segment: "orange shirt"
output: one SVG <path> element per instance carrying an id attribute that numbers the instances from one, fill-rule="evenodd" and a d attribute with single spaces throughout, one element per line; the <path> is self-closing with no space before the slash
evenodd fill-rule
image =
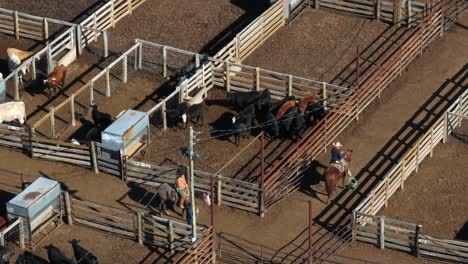
<path id="1" fill-rule="evenodd" d="M 176 188 L 179 189 L 187 189 L 188 187 L 188 185 L 185 179 L 186 178 L 182 176 L 182 177 L 177 178 L 176 185 L 177 185 Z"/>

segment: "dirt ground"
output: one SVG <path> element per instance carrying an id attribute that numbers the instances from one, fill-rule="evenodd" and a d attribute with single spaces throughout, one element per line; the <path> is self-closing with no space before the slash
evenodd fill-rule
<path id="1" fill-rule="evenodd" d="M 465 121 L 461 128 L 456 129 L 454 136 L 449 137 L 449 141 L 445 144 L 441 144 L 435 149 L 433 158 L 427 160 L 421 164 L 419 172 L 411 176 L 405 183 L 405 189 L 395 194 L 392 198 L 387 208 L 381 213 L 388 217 L 412 223 L 421 224 L 424 233 L 441 238 L 448 239 L 454 239 L 468 240 L 468 232 L 462 230 L 464 225 L 468 224 L 468 206 L 464 197 L 458 194 L 468 193 L 468 182 L 466 177 L 468 154 L 468 123 Z M 411 201 L 411 203 L 404 202 Z"/>
<path id="2" fill-rule="evenodd" d="M 424 110 L 426 101 L 447 104 L 446 98 L 452 98 L 461 89 L 457 73 L 466 74 L 466 59 L 468 51 L 465 47 L 468 40 L 465 29 L 456 25 L 443 39 L 439 39 L 412 64 L 406 72 L 388 88 L 379 104 L 373 104 L 361 117 L 360 121 L 353 124 L 339 139 L 347 147 L 353 148 L 355 154 L 352 169 L 360 182 L 359 189 L 355 192 L 346 191 L 340 192 L 330 206 L 326 206 L 319 200 L 325 198 L 322 194 L 305 189 L 301 192 L 297 192 L 268 211 L 264 219 L 256 215 L 222 206 L 216 209 L 216 226 L 219 231 L 228 232 L 270 247 L 287 250 L 305 245 L 297 244 L 307 226 L 307 201 L 313 198 L 313 210 L 316 222 L 317 240 L 331 224 L 339 224 L 348 213 L 368 192 L 379 180 L 379 176 L 392 167 L 405 148 L 407 141 L 400 143 L 401 129 L 406 133 L 416 133 L 409 124 L 421 124 L 411 118 L 420 108 Z M 87 170 L 60 163 L 30 159 L 22 153 L 1 149 L 0 154 L 0 166 L 4 174 L 9 175 L 13 182 L 19 182 L 19 176 L 4 170 L 24 173 L 28 179 L 32 180 L 42 175 L 50 177 L 64 183 L 64 188 L 73 191 L 73 195 L 89 200 L 116 206 L 123 207 L 122 200 L 133 202 L 125 195 L 130 189 L 117 178 L 102 173 L 97 175 Z M 67 233 L 67 237 L 62 237 L 61 233 L 57 233 L 51 238 L 50 243 L 59 243 L 62 248 L 69 248 L 64 239 L 79 238 L 86 242 L 85 246 L 96 250 L 96 254 L 106 263 L 118 263 L 122 261 L 139 263 L 143 258 L 141 254 L 149 254 L 148 250 L 131 241 L 125 242 L 112 237 L 107 238 L 91 231 L 87 232 L 77 227 L 70 228 L 66 227 L 59 232 Z M 395 254 L 391 251 L 378 251 L 372 247 L 359 245 L 358 252 L 350 247 L 344 252 L 353 256 L 366 257 L 379 257 L 375 262 L 386 263 L 416 263 L 416 259 L 411 258 L 405 254 Z M 206 208 L 201 208 L 200 223 L 209 224 L 209 215 Z M 322 165 L 327 163 L 329 153 L 325 153 L 319 160 Z M 322 184 L 311 187 L 317 191 L 323 190 Z M 463 193 L 459 193 L 456 200 L 463 201 Z M 45 256 L 45 250 L 38 249 L 38 255 Z M 315 243 L 314 248 L 321 248 L 324 243 Z M 465 26 L 468 22 L 466 16 L 460 23 Z M 427 123 L 434 119 L 433 115 L 428 115 Z M 304 17 L 304 13 L 293 23 L 297 23 Z M 251 63 L 258 66 L 260 61 Z M 396 144 L 402 148 L 393 148 Z M 361 251 L 361 247 L 367 248 Z"/>

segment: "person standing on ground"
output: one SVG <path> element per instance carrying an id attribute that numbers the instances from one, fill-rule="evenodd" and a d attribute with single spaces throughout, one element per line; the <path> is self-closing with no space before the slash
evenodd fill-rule
<path id="1" fill-rule="evenodd" d="M 191 202 L 188 198 L 184 203 L 184 208 L 185 208 L 187 224 L 190 225 L 192 225 L 192 210 L 193 210 Z M 196 210 L 195 217 L 198 218 L 199 211 L 198 207 Z"/>

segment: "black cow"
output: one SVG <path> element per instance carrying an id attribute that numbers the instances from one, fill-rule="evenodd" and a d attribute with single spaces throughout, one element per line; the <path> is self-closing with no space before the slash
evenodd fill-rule
<path id="1" fill-rule="evenodd" d="M 257 91 L 253 91 L 249 92 L 242 92 L 228 93 L 226 100 L 229 105 L 237 109 L 242 109 L 248 105 L 254 103 L 258 100 L 262 93 Z"/>
<path id="2" fill-rule="evenodd" d="M 73 248 L 75 259 L 77 263 L 84 264 L 97 264 L 99 263 L 97 257 L 90 252 L 79 245 L 79 240 L 74 239 L 69 243 L 71 243 Z"/>
<path id="3" fill-rule="evenodd" d="M 312 102 L 310 103 L 309 103 L 305 111 L 304 115 L 307 121 L 310 125 L 313 125 L 317 123 L 324 118 L 327 114 L 327 112 L 320 103 L 316 102 Z"/>
<path id="4" fill-rule="evenodd" d="M 262 130 L 264 130 L 271 138 L 275 138 L 279 136 L 280 132 L 278 121 L 275 115 L 271 112 L 269 107 L 264 107 L 262 108 L 258 111 L 256 116 L 257 120 L 261 126 Z"/>
<path id="5" fill-rule="evenodd" d="M 180 123 L 182 123 L 184 128 L 185 128 L 187 124 L 190 120 L 195 121 L 199 125 L 203 125 L 203 104 L 198 104 L 190 105 L 186 102 L 182 102 L 184 103 L 179 104 L 176 109 L 166 110 L 166 115 L 168 122 L 168 126 L 172 127 L 176 127 Z"/>
<path id="6" fill-rule="evenodd" d="M 167 210 L 167 205 L 169 204 L 172 210 L 175 211 L 175 206 L 179 198 L 178 194 L 174 188 L 168 184 L 166 183 L 162 183 L 156 190 L 154 195 L 157 199 L 159 203 L 159 209 L 161 210 L 165 213 L 169 215 L 169 213 Z"/>
<path id="7" fill-rule="evenodd" d="M 48 264 L 50 263 L 46 260 L 29 252 L 24 252 L 21 256 L 20 254 L 16 260 L 15 264 Z"/>
<path id="8" fill-rule="evenodd" d="M 266 90 L 262 91 L 261 95 L 258 98 L 256 102 L 257 106 L 258 109 L 261 110 L 266 107 L 266 109 L 267 107 L 270 111 L 272 107 L 271 97 L 271 93 L 267 88 Z"/>
<path id="9" fill-rule="evenodd" d="M 49 262 L 52 264 L 74 264 L 75 262 L 70 259 L 63 254 L 58 248 L 52 245 L 48 245 L 50 246 L 47 246 L 47 251 Z"/>
<path id="10" fill-rule="evenodd" d="M 100 112 L 97 105 L 93 105 L 92 108 L 92 117 L 94 124 L 102 130 L 104 130 L 114 121 L 111 115 L 103 112 Z"/>
<path id="11" fill-rule="evenodd" d="M 232 133 L 234 137 L 234 143 L 238 146 L 240 142 L 240 137 L 245 137 L 249 135 L 251 130 L 250 129 L 254 122 L 256 116 L 256 112 L 255 105 L 251 104 L 245 107 L 238 115 L 232 118 Z"/>
<path id="12" fill-rule="evenodd" d="M 282 130 L 284 134 L 285 137 L 295 138 L 293 137 L 296 136 L 296 138 L 301 138 L 307 127 L 306 121 L 303 114 L 302 113 L 298 107 L 294 107 L 292 108 L 291 108 L 281 117 L 279 121 L 281 124 Z"/>

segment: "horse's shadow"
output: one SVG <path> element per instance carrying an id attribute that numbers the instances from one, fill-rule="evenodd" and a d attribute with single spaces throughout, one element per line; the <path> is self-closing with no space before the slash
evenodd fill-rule
<path id="1" fill-rule="evenodd" d="M 301 185 L 300 191 L 305 194 L 317 199 L 323 203 L 327 202 L 319 198 L 320 197 L 316 194 L 327 195 L 326 191 L 324 192 L 319 191 L 316 189 L 321 189 L 325 190 L 325 187 L 320 188 L 320 186 L 325 186 L 322 183 L 321 185 L 323 172 L 328 168 L 317 160 L 313 160 L 309 166 L 303 174 L 304 176 L 302 180 Z"/>

